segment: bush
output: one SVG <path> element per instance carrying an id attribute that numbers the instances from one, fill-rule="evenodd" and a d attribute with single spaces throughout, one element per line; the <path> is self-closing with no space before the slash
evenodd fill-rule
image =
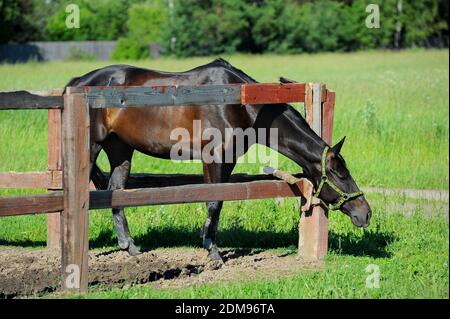
<path id="1" fill-rule="evenodd" d="M 176 40 L 171 48 L 173 53 L 179 56 L 204 55 L 210 55 L 235 52 L 242 45 L 249 33 L 249 23 L 247 17 L 247 5 L 245 0 L 203 0 L 201 1 L 189 0 L 175 2 L 174 17 L 170 24 L 171 30 L 170 35 Z"/>
<path id="2" fill-rule="evenodd" d="M 283 14 L 286 4 L 284 0 L 266 1 L 255 4 L 248 8 L 248 18 L 252 21 L 251 36 L 253 38 L 248 41 L 255 43 L 254 44 L 253 52 L 279 52 L 281 42 L 284 36 L 284 27 L 287 21 L 283 20 Z"/>
<path id="3" fill-rule="evenodd" d="M 15 41 L 13 42 L 20 42 L 36 40 L 43 36 L 42 30 L 39 17 L 36 13 L 41 7 L 42 0 L 38 1 L 26 0 L 0 0 L 0 43 Z"/>
<path id="4" fill-rule="evenodd" d="M 95 1 L 81 0 L 71 0 L 61 5 L 56 13 L 49 18 L 46 30 L 50 40 L 58 41 L 81 40 L 115 40 L 125 33 L 125 23 L 127 19 L 126 11 L 129 5 L 128 1 L 124 0 L 99 0 Z M 75 28 L 71 29 L 67 28 L 65 23 L 67 15 L 65 8 L 69 3 L 78 5 L 80 12 L 80 28 Z"/>
<path id="5" fill-rule="evenodd" d="M 168 29 L 168 12 L 167 8 L 162 0 L 155 0 L 135 4 L 128 9 L 128 18 L 126 24 L 128 30 L 126 37 L 120 39 L 112 55 L 112 59 L 143 59 L 149 57 L 149 43 L 152 42 L 163 44 L 165 37 L 165 33 Z"/>
<path id="6" fill-rule="evenodd" d="M 136 60 L 148 58 L 149 55 L 148 46 L 144 43 L 127 38 L 120 38 L 117 43 L 116 47 L 112 53 L 112 59 L 117 60 Z"/>
<path id="7" fill-rule="evenodd" d="M 448 43 L 448 20 L 447 21 L 440 19 L 440 10 L 445 10 L 448 19 L 448 1 L 423 0 L 421 1 L 404 1 L 402 13 L 400 15 L 400 19 L 402 23 L 404 31 L 404 35 L 402 45 L 403 47 L 424 46 L 429 47 L 433 38 L 440 37 L 447 31 L 447 45 Z"/>
<path id="8" fill-rule="evenodd" d="M 321 0 L 314 3 L 307 3 L 302 6 L 291 6 L 286 10 L 284 19 L 287 25 L 284 29 L 287 35 L 283 45 L 283 49 L 292 52 L 308 52 L 331 51 L 342 49 L 340 46 L 340 40 L 345 39 L 349 35 L 344 34 L 342 25 L 346 23 L 344 6 L 342 4 L 327 0 Z"/>
<path id="9" fill-rule="evenodd" d="M 136 4 L 129 8 L 128 13 L 128 19 L 126 23 L 128 30 L 127 36 L 131 38 L 149 43 L 150 42 L 162 42 L 165 30 L 167 30 L 167 18 L 168 12 L 166 7 L 162 1 L 150 1 L 148 2 Z"/>

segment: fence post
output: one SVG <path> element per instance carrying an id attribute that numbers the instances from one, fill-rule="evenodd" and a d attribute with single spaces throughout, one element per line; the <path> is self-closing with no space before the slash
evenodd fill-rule
<path id="1" fill-rule="evenodd" d="M 88 284 L 88 217 L 89 195 L 89 110 L 83 94 L 71 94 L 69 87 L 64 98 L 64 108 L 62 112 L 63 179 L 64 199 L 64 210 L 61 215 L 62 263 L 62 284 L 65 291 L 86 292 Z"/>
<path id="2" fill-rule="evenodd" d="M 298 253 L 301 258 L 307 260 L 317 260 L 322 258 L 326 255 L 328 247 L 328 213 L 321 206 L 314 206 L 310 211 L 302 212 L 299 224 L 299 234 Z M 307 83 L 305 93 L 305 103 L 306 119 L 311 128 L 321 137 L 330 136 L 331 139 L 332 121 L 333 118 L 331 113 L 331 126 L 330 123 L 330 114 L 328 114 L 329 106 L 324 103 L 327 93 L 325 86 L 321 84 L 313 83 Z"/>
<path id="3" fill-rule="evenodd" d="M 61 146 L 61 109 L 49 109 L 48 112 L 48 170 L 51 174 L 52 178 L 56 177 L 56 173 L 59 173 L 62 169 Z M 52 249 L 60 249 L 61 246 L 60 229 L 61 218 L 60 213 L 47 214 L 47 248 Z M 56 189 L 48 189 L 50 192 Z"/>

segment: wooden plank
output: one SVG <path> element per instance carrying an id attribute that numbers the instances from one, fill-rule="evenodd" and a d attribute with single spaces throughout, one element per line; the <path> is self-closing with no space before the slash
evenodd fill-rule
<path id="1" fill-rule="evenodd" d="M 45 213 L 49 213 L 61 211 L 63 208 L 63 199 L 62 192 L 54 192 L 54 193 L 35 195 L 18 196 L 10 197 L 0 197 L 0 216 L 13 216 L 30 214 Z"/>
<path id="2" fill-rule="evenodd" d="M 245 183 L 228 183 L 210 184 L 190 185 L 156 188 L 107 191 L 95 191 L 90 193 L 90 209 L 97 209 L 115 207 L 143 206 L 150 205 L 173 204 L 215 201 L 222 200 L 227 201 L 257 199 L 280 197 L 299 197 L 302 193 L 303 182 L 295 185 L 290 185 L 283 181 L 256 181 Z"/>
<path id="3" fill-rule="evenodd" d="M 328 213 L 323 210 L 320 206 L 314 206 L 311 210 L 302 212 L 300 222 L 299 251 L 299 257 L 305 260 L 320 260 L 326 255 L 328 247 Z"/>
<path id="4" fill-rule="evenodd" d="M 49 109 L 48 112 L 48 170 L 52 171 L 55 170 L 62 170 L 61 144 L 61 110 L 55 109 Z"/>
<path id="5" fill-rule="evenodd" d="M 48 171 L 46 172 L 4 172 L 0 173 L 0 188 L 15 188 L 20 189 L 51 188 L 60 185 L 61 181 L 61 176 L 56 173 Z"/>
<path id="6" fill-rule="evenodd" d="M 0 110 L 21 109 L 55 109 L 62 108 L 63 104 L 63 100 L 62 96 L 43 96 L 31 93 L 27 91 L 0 92 Z"/>
<path id="7" fill-rule="evenodd" d="M 89 196 L 89 110 L 83 94 L 71 94 L 64 95 L 64 109 L 62 113 L 62 133 L 63 167 L 64 209 L 61 214 L 62 280 L 63 290 L 86 293 L 88 282 L 88 218 Z"/>
<path id="8" fill-rule="evenodd" d="M 231 84 L 227 85 L 211 85 L 189 86 L 165 86 L 143 87 L 82 87 L 70 88 L 72 92 L 86 92 L 89 106 L 93 108 L 101 108 L 112 107 L 116 108 L 133 107 L 170 106 L 189 105 L 240 104 L 241 104 L 240 92 L 240 85 L 236 84 Z"/>
<path id="9" fill-rule="evenodd" d="M 62 189 L 62 175 L 61 132 L 61 110 L 57 109 L 48 109 L 48 169 L 52 175 L 52 183 L 46 188 L 50 191 L 57 189 Z M 47 215 L 47 248 L 52 249 L 60 249 L 61 245 L 61 212 L 58 214 L 51 214 Z"/>
<path id="10" fill-rule="evenodd" d="M 307 260 L 317 260 L 322 258 L 326 255 L 328 246 L 328 212 L 324 211 L 322 207 L 318 206 L 314 206 L 310 211 L 302 211 L 299 224 L 299 233 L 298 254 L 300 258 Z M 315 132 L 320 136 L 322 136 L 322 96 L 323 86 L 319 84 L 311 84 L 307 90 L 305 100 L 306 118 L 308 123 Z"/>
<path id="11" fill-rule="evenodd" d="M 46 237 L 47 248 L 52 250 L 61 249 L 61 215 L 62 211 L 58 211 L 56 212 L 51 214 L 47 214 L 47 218 Z"/>
<path id="12" fill-rule="evenodd" d="M 47 172 L 34 172 L 24 173 L 20 172 L 0 173 L 0 188 L 46 188 L 50 190 L 62 190 L 62 171 L 49 171 Z M 202 174 L 148 174 L 138 173 L 136 174 L 131 174 L 126 185 L 125 189 L 147 188 L 175 186 L 193 184 L 202 184 L 204 179 Z M 239 183 L 262 180 L 276 180 L 277 178 L 273 176 L 265 174 L 258 174 L 254 175 L 244 174 L 232 174 L 229 180 L 230 183 Z M 104 179 L 109 179 L 109 173 L 103 173 Z M 293 174 L 298 178 L 304 177 L 300 174 Z M 90 189 L 94 189 L 90 185 Z"/>
<path id="13" fill-rule="evenodd" d="M 53 89 L 41 91 L 36 91 L 34 90 L 28 91 L 29 93 L 41 96 L 62 96 L 63 92 L 64 92 L 64 88 L 55 88 Z"/>
<path id="14" fill-rule="evenodd" d="M 305 94 L 305 84 L 295 83 L 279 84 L 281 83 L 276 83 L 272 84 L 243 84 L 241 90 L 242 105 L 253 104 L 274 104 L 281 103 L 304 102 Z"/>
<path id="15" fill-rule="evenodd" d="M 322 107 L 321 98 L 322 94 L 321 85 L 317 83 L 313 83 L 312 86 L 313 103 L 312 114 L 312 118 L 311 127 L 317 135 L 322 136 Z"/>
<path id="16" fill-rule="evenodd" d="M 298 184 L 290 185 L 284 181 L 272 180 L 261 180 L 252 182 L 236 183 L 197 184 L 141 189 L 106 191 L 91 191 L 89 195 L 89 209 L 93 209 L 117 207 L 139 206 L 169 204 L 224 200 L 228 201 L 258 199 L 282 197 L 297 197 L 305 192 L 302 180 Z M 0 216 L 7 216 L 39 213 L 56 212 L 63 209 L 63 191 L 56 191 L 48 194 L 11 197 L 0 197 Z"/>
<path id="17" fill-rule="evenodd" d="M 322 128 L 322 135 L 324 140 L 327 144 L 331 146 L 332 142 L 333 121 L 334 117 L 335 96 L 335 92 L 328 90 L 326 91 L 327 95 L 325 103 L 323 103 L 322 116 L 323 127 Z"/>
<path id="18" fill-rule="evenodd" d="M 313 90 L 312 83 L 308 83 L 305 87 L 305 95 L 304 100 L 305 100 L 304 104 L 305 112 L 305 118 L 307 122 L 310 126 L 313 121 Z"/>
<path id="19" fill-rule="evenodd" d="M 176 186 L 192 184 L 204 184 L 204 179 L 202 174 L 141 174 L 131 174 L 128 180 L 125 188 L 128 189 L 160 187 Z M 240 183 L 264 180 L 277 180 L 277 178 L 271 175 L 265 174 L 250 175 L 248 174 L 234 174 L 230 176 L 229 183 Z M 300 178 L 304 176 L 301 174 L 294 174 L 295 177 Z M 109 179 L 109 173 L 104 173 L 104 178 Z"/>

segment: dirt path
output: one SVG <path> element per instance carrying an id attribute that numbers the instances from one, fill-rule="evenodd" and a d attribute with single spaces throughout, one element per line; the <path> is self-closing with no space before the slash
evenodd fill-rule
<path id="1" fill-rule="evenodd" d="M 244 249 L 223 250 L 224 266 L 209 261 L 203 249 L 177 248 L 170 249 L 159 249 L 148 252 L 136 257 L 129 257 L 127 253 L 120 251 L 96 252 L 90 251 L 89 256 L 89 284 L 110 287 L 122 287 L 137 284 L 149 284 L 159 287 L 184 287 L 191 285 L 203 283 L 224 282 L 255 278 L 272 278 L 291 275 L 300 269 L 317 268 L 320 264 L 300 262 L 295 255 L 285 255 L 267 251 Z M 21 248 L 0 248 L 0 298 L 28 297 L 32 296 L 36 297 L 48 292 L 58 292 L 60 285 L 60 258 L 57 251 L 41 250 L 32 250 Z"/>
<path id="2" fill-rule="evenodd" d="M 392 195 L 403 196 L 407 198 L 420 199 L 430 200 L 449 201 L 449 192 L 444 190 L 432 190 L 410 189 L 394 189 L 371 187 L 363 187 L 362 190 L 367 193 L 379 193 L 387 195 Z"/>

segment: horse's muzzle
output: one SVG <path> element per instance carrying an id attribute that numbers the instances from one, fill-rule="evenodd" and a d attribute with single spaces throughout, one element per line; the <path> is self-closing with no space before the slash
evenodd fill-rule
<path id="1" fill-rule="evenodd" d="M 371 208 L 368 203 L 362 195 L 361 197 L 351 200 L 343 204 L 341 210 L 351 218 L 353 224 L 357 227 L 367 227 L 370 225 L 370 221 L 372 214 Z"/>

